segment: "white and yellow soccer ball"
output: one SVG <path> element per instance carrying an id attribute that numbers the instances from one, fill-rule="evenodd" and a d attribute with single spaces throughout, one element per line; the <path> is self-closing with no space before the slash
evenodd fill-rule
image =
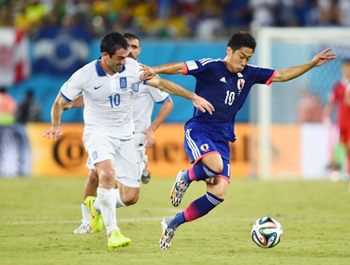
<path id="1" fill-rule="evenodd" d="M 283 234 L 282 226 L 281 225 L 278 221 L 271 217 L 263 217 L 256 220 L 252 227 L 251 234 L 252 239 L 257 246 L 264 248 L 271 248 L 277 245 L 280 241 Z"/>

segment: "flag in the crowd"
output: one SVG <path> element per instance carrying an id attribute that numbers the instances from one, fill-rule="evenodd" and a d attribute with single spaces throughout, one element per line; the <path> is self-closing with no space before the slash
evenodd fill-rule
<path id="1" fill-rule="evenodd" d="M 69 75 L 71 74 L 85 64 L 86 64 L 89 58 L 89 43 L 91 39 L 90 33 L 86 30 L 82 28 L 68 28 L 70 29 L 51 27 L 41 28 L 34 43 L 34 71 L 43 72 L 56 75 Z"/>
<path id="2" fill-rule="evenodd" d="M 29 77 L 31 68 L 30 66 L 29 51 L 29 43 L 26 35 L 24 31 L 17 30 L 10 28 L 0 28 L 0 86 L 9 86 L 17 83 Z"/>

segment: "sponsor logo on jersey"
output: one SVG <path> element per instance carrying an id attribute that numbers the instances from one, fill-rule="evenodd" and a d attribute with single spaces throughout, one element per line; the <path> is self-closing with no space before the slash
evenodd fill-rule
<path id="1" fill-rule="evenodd" d="M 127 81 L 126 77 L 120 77 L 119 81 L 120 79 L 120 88 L 123 89 L 127 88 Z"/>
<path id="2" fill-rule="evenodd" d="M 193 70 L 198 69 L 197 63 L 195 61 L 191 60 L 192 61 L 187 61 L 185 62 L 189 71 Z"/>
<path id="3" fill-rule="evenodd" d="M 227 78 L 223 77 L 218 81 L 220 81 L 224 83 L 226 83 L 226 79 Z"/>
<path id="4" fill-rule="evenodd" d="M 102 85 L 98 86 L 94 86 L 95 91 L 96 90 L 99 89 Z"/>

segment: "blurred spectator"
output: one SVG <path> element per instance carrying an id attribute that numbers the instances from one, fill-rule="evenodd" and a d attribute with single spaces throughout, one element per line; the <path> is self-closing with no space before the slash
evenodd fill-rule
<path id="1" fill-rule="evenodd" d="M 222 20 L 222 9 L 219 8 L 214 0 L 203 0 L 199 7 L 199 18 L 196 29 L 195 36 L 196 37 L 203 40 L 214 40 L 218 38 L 216 37 L 224 36 L 223 31 L 224 26 Z"/>
<path id="2" fill-rule="evenodd" d="M 278 0 L 249 0 L 249 7 L 250 7 L 252 11 L 252 15 L 251 28 L 255 28 L 263 26 L 275 26 L 276 24 L 276 20 L 275 20 L 277 12 L 276 12 L 278 8 Z"/>
<path id="3" fill-rule="evenodd" d="M 249 26 L 249 24 L 251 20 L 251 10 L 248 6 L 247 4 L 247 0 L 238 0 L 234 1 L 228 0 L 221 0 L 223 11 L 224 22 L 226 26 L 229 29 L 234 28 L 233 31 L 243 30 L 247 30 Z"/>
<path id="4" fill-rule="evenodd" d="M 303 92 L 302 96 L 299 101 L 297 107 L 298 118 L 298 122 L 303 123 L 309 123 L 322 122 L 323 118 L 323 107 L 319 96 L 307 90 Z"/>
<path id="5" fill-rule="evenodd" d="M 348 0 L 339 0 L 338 4 L 339 6 L 339 23 L 341 26 L 345 26 L 349 27 L 350 25 L 350 1 Z"/>
<path id="6" fill-rule="evenodd" d="M 280 8 L 280 11 L 278 15 L 278 26 L 292 26 L 296 27 L 298 26 L 302 26 L 306 24 L 306 17 L 311 7 L 309 1 L 299 0 L 282 0 Z"/>
<path id="7" fill-rule="evenodd" d="M 45 15 L 46 10 L 45 5 L 38 0 L 31 0 L 28 6 L 28 3 L 25 9 L 25 15 L 28 20 L 30 23 L 29 27 L 36 27 L 40 24 L 41 24 Z"/>
<path id="8" fill-rule="evenodd" d="M 41 117 L 41 109 L 40 105 L 36 102 L 34 96 L 34 92 L 31 90 L 27 90 L 25 96 L 24 100 L 19 104 L 18 109 L 16 115 L 16 119 L 18 123 L 25 124 L 28 122 L 39 122 L 42 120 Z"/>
<path id="9" fill-rule="evenodd" d="M 34 34 L 43 27 L 47 26 L 46 22 L 51 20 L 51 16 L 55 18 L 57 26 L 65 28 L 73 19 L 80 27 L 90 31 L 95 38 L 109 31 L 130 31 L 146 37 L 186 38 L 193 37 L 204 39 L 215 39 L 222 36 L 230 31 L 249 30 L 249 25 L 252 29 L 263 26 L 331 26 L 335 25 L 350 26 L 350 0 L 64 0 L 0 0 L 0 26 L 14 26 L 20 29 L 26 29 L 30 34 Z"/>
<path id="10" fill-rule="evenodd" d="M 15 116 L 17 105 L 15 100 L 8 94 L 7 89 L 8 88 L 2 87 L 0 89 L 0 126 L 3 125 L 11 125 L 15 123 Z"/>
<path id="11" fill-rule="evenodd" d="M 341 146 L 345 149 L 344 156 L 345 154 L 344 160 L 347 165 L 347 169 L 344 169 L 346 175 L 346 179 L 349 180 L 350 174 L 350 58 L 345 58 L 342 63 L 342 79 L 337 82 L 333 87 L 329 98 L 328 103 L 325 109 L 325 119 L 329 121 L 332 113 L 335 108 L 337 108 L 337 126 L 339 130 L 339 142 Z"/>

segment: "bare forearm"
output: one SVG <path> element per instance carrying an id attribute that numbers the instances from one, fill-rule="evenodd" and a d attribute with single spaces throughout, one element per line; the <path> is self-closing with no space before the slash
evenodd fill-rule
<path id="1" fill-rule="evenodd" d="M 286 68 L 281 70 L 278 70 L 278 72 L 276 76 L 273 80 L 275 82 L 283 82 L 291 80 L 300 76 L 312 69 L 312 68 L 316 66 L 314 62 L 311 61 L 307 63 L 302 65 L 291 67 Z"/>
<path id="2" fill-rule="evenodd" d="M 56 126 L 60 125 L 62 113 L 64 109 L 68 104 L 59 94 L 56 98 L 54 103 L 51 109 L 51 120 L 52 126 Z"/>
<path id="3" fill-rule="evenodd" d="M 51 111 L 51 120 L 52 126 L 55 126 L 60 125 L 61 121 L 61 117 L 62 115 L 63 109 L 60 109 L 59 104 L 56 103 L 52 106 Z"/>
<path id="4" fill-rule="evenodd" d="M 180 96 L 181 97 L 186 98 L 190 100 L 193 100 L 195 96 L 196 95 L 192 92 L 168 80 L 164 79 L 159 79 L 158 85 L 157 87 L 162 90 L 171 94 Z"/>
<path id="5" fill-rule="evenodd" d="M 155 73 L 156 74 L 160 73 L 165 74 L 178 74 L 183 72 L 184 70 L 184 63 L 180 62 L 182 63 L 171 63 L 158 66 L 152 67 Z"/>
<path id="6" fill-rule="evenodd" d="M 159 111 L 158 114 L 151 124 L 150 127 L 153 131 L 156 131 L 163 122 L 164 124 L 164 122 L 169 115 L 173 108 L 173 103 L 171 98 L 170 97 L 167 101 L 162 104 L 162 106 Z"/>

